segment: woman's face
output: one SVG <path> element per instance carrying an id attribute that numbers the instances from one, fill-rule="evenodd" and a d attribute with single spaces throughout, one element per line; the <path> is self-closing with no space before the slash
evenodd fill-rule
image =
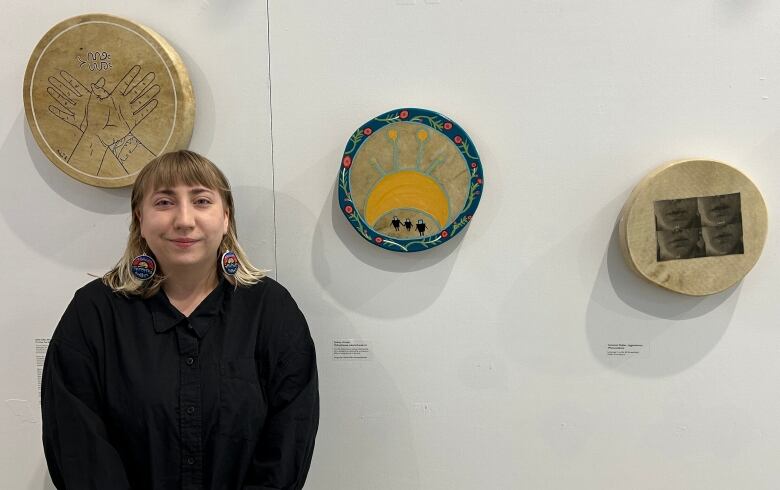
<path id="1" fill-rule="evenodd" d="M 683 229 L 675 231 L 656 231 L 660 260 L 684 259 L 697 257 L 702 255 L 699 246 L 699 228 L 694 228 L 690 229 Z"/>
<path id="2" fill-rule="evenodd" d="M 654 202 L 654 208 L 658 230 L 672 230 L 698 227 L 697 202 L 696 198 L 691 198 L 687 199 L 678 199 L 658 201 Z"/>
<path id="3" fill-rule="evenodd" d="M 167 276 L 183 268 L 195 267 L 214 268 L 219 246 L 228 229 L 228 213 L 224 206 L 219 192 L 200 186 L 178 185 L 172 188 L 156 189 L 145 195 L 139 213 L 141 235 L 146 241 Z"/>
<path id="4" fill-rule="evenodd" d="M 741 253 L 742 233 L 742 226 L 740 222 L 733 224 L 715 227 L 708 227 L 702 228 L 702 233 L 704 241 L 707 256 L 718 256 L 739 253 Z"/>
<path id="5" fill-rule="evenodd" d="M 735 193 L 726 195 L 703 197 L 698 198 L 698 207 L 703 226 L 719 226 L 736 222 L 740 214 L 740 193 Z"/>

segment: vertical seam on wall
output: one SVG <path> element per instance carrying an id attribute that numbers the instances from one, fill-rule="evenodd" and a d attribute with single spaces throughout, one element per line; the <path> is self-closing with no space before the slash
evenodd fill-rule
<path id="1" fill-rule="evenodd" d="M 272 96 L 271 61 L 271 48 L 270 25 L 270 8 L 269 6 L 270 0 L 266 0 L 267 39 L 268 73 L 268 92 L 269 96 L 268 103 L 270 123 L 271 162 L 272 178 L 273 225 L 273 241 L 274 263 L 274 271 L 276 276 L 276 280 L 279 280 L 279 276 L 277 250 L 277 229 L 276 206 L 275 168 L 274 151 L 274 134 L 273 119 Z"/>

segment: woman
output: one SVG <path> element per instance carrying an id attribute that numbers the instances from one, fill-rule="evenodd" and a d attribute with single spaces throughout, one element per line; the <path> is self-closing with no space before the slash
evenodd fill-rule
<path id="1" fill-rule="evenodd" d="M 211 161 L 188 150 L 158 156 L 140 172 L 132 190 L 130 234 L 124 256 L 110 272 L 77 291 L 51 339 L 43 374 L 42 399 L 44 449 L 53 483 L 60 489 L 257 489 L 302 489 L 312 456 L 319 414 L 315 350 L 306 322 L 287 290 L 252 266 L 237 241 L 233 200 L 227 179 Z"/>

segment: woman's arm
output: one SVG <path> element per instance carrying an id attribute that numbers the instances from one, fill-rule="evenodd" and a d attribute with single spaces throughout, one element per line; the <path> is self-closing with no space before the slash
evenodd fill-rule
<path id="1" fill-rule="evenodd" d="M 276 318 L 278 327 L 269 342 L 267 366 L 271 369 L 265 379 L 265 389 L 269 408 L 268 415 L 244 484 L 244 490 L 298 490 L 303 487 L 310 466 L 319 419 L 319 396 L 315 349 L 305 319 L 286 290 L 280 308 L 281 318 Z"/>
<path id="2" fill-rule="evenodd" d="M 92 488 L 125 490 L 130 488 L 119 453 L 109 440 L 103 416 L 98 377 L 93 355 L 78 341 L 82 330 L 80 323 L 90 319 L 78 305 L 78 295 L 69 306 L 56 330 L 48 350 L 44 367 L 42 383 L 42 411 L 44 451 L 52 481 L 58 489 L 81 489 Z"/>

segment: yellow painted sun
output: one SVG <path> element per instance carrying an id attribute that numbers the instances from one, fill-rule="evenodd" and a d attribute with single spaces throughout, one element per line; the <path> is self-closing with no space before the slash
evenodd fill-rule
<path id="1" fill-rule="evenodd" d="M 439 184 L 431 177 L 422 173 L 414 171 L 400 171 L 396 173 L 387 175 L 379 181 L 369 195 L 365 208 L 365 218 L 368 223 L 375 225 L 380 217 L 396 209 L 412 208 L 426 212 L 437 220 L 439 228 L 444 228 L 448 221 L 449 213 L 447 196 Z"/>

